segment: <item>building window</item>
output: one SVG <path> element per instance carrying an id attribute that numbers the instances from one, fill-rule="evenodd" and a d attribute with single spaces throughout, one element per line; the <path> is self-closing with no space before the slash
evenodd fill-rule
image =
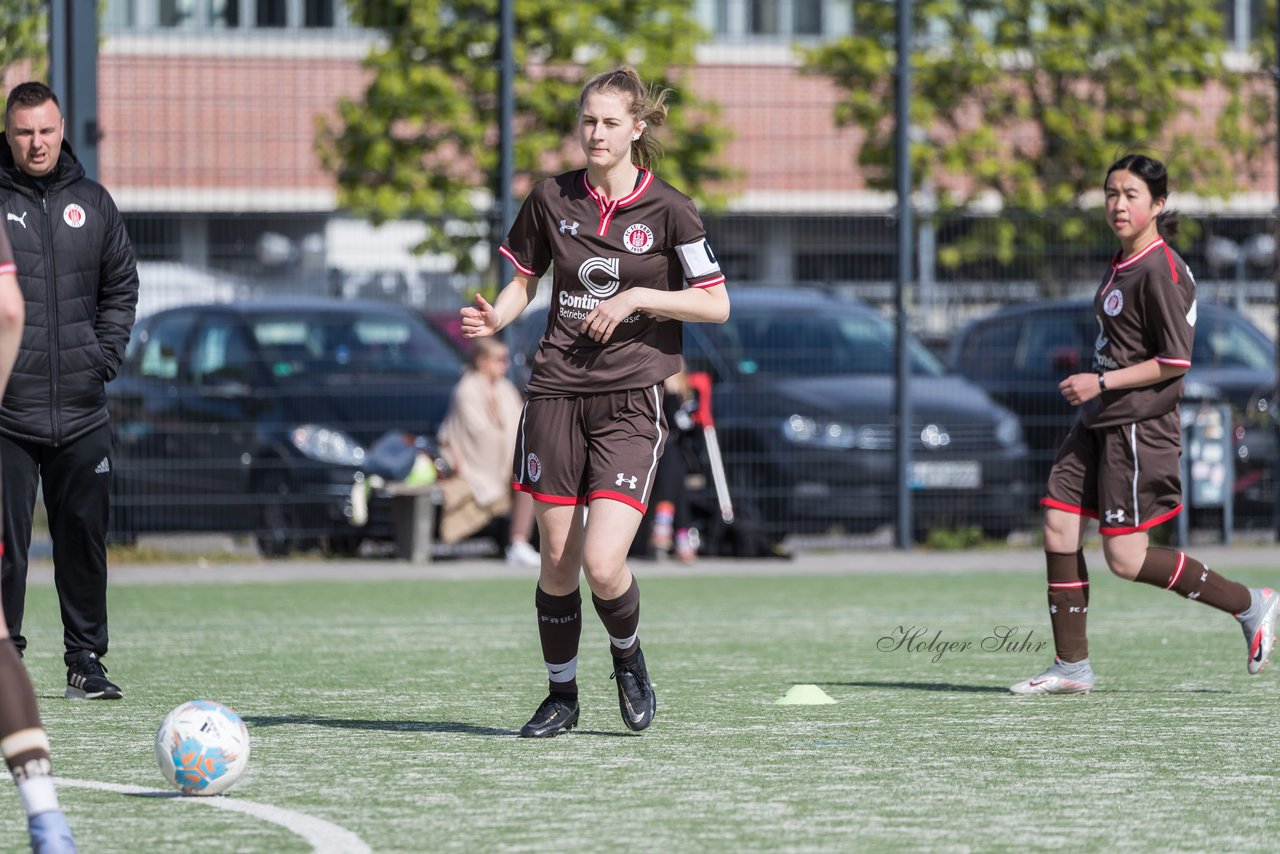
<path id="1" fill-rule="evenodd" d="M 697 0 L 698 17 L 712 29 L 718 41 L 753 40 L 788 42 L 792 40 L 836 37 L 851 32 L 852 0 Z"/>
<path id="2" fill-rule="evenodd" d="M 346 0 L 103 0 L 102 27 L 103 34 L 158 30 L 214 31 L 230 29 L 247 30 L 315 29 L 340 30 L 354 29 L 345 10 Z"/>
<path id="3" fill-rule="evenodd" d="M 288 26 L 287 15 L 287 5 L 285 0 L 257 0 L 256 25 L 260 28 L 282 28 Z"/>
<path id="4" fill-rule="evenodd" d="M 198 23 L 196 16 L 196 0 L 159 0 L 159 6 L 157 20 L 159 26 L 167 28 L 194 28 Z"/>
<path id="5" fill-rule="evenodd" d="M 303 26 L 311 28 L 332 28 L 335 24 L 334 3 L 330 0 L 306 0 L 304 11 L 304 17 Z"/>

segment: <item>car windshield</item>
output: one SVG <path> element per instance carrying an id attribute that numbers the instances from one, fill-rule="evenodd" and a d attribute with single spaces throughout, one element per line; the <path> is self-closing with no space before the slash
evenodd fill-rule
<path id="1" fill-rule="evenodd" d="M 274 376 L 283 377 L 307 374 L 340 377 L 355 375 L 418 375 L 424 373 L 458 375 L 459 361 L 452 351 L 419 322 L 412 318 L 379 313 L 337 312 L 327 313 L 259 316 L 251 324 L 253 334 Z"/>
<path id="2" fill-rule="evenodd" d="M 839 309 L 818 314 L 789 311 L 739 311 L 735 309 L 726 325 L 706 327 L 708 334 L 723 358 L 731 362 L 743 374 L 819 376 L 848 375 L 886 375 L 895 371 L 894 326 L 876 312 Z M 937 359 L 914 337 L 907 342 L 913 373 L 917 375 L 940 376 L 945 372 Z"/>
<path id="3" fill-rule="evenodd" d="M 1196 327 L 1192 359 L 1192 367 L 1207 368 L 1242 368 L 1262 372 L 1272 372 L 1275 362 L 1274 347 L 1266 335 L 1242 318 L 1220 311 L 1216 312 L 1202 312 Z"/>

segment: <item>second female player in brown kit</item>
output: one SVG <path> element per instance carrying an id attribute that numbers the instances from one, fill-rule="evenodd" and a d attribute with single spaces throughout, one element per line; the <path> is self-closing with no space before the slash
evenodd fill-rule
<path id="1" fill-rule="evenodd" d="M 1270 588 L 1252 589 L 1224 578 L 1182 551 L 1149 547 L 1148 530 L 1182 511 L 1180 469 L 1182 376 L 1190 368 L 1196 316 L 1195 282 L 1184 262 L 1165 241 L 1177 224 L 1165 209 L 1169 180 L 1163 163 L 1142 155 L 1128 155 L 1109 167 L 1104 184 L 1107 221 L 1122 244 L 1094 298 L 1098 327 L 1094 372 L 1071 375 L 1060 383 L 1060 391 L 1072 405 L 1080 407 L 1080 419 L 1060 449 L 1048 481 L 1044 525 L 1050 616 L 1057 653 L 1052 667 L 1010 688 L 1017 695 L 1087 693 L 1095 684 L 1085 632 L 1089 601 L 1089 579 L 1080 545 L 1086 518 L 1098 518 L 1107 565 L 1119 577 L 1167 589 L 1235 616 L 1245 634 L 1248 673 L 1259 673 L 1272 651 L 1280 596 Z"/>
<path id="2" fill-rule="evenodd" d="M 579 98 L 578 138 L 588 166 L 542 181 L 525 201 L 500 251 L 517 271 L 492 305 L 478 295 L 475 305 L 461 310 L 465 337 L 491 336 L 518 317 L 536 293 L 538 278 L 553 266 L 554 284 L 547 325 L 535 358 L 514 459 L 514 488 L 533 494 L 541 545 L 541 568 L 535 599 L 541 648 L 549 679 L 549 694 L 520 732 L 521 737 L 551 737 L 578 724 L 579 714 L 576 676 L 581 628 L 580 572 L 585 572 L 595 608 L 609 637 L 621 713 L 627 727 L 638 732 L 651 725 L 657 706 L 638 636 L 640 594 L 625 559 L 647 506 L 667 433 L 661 409 L 662 381 L 680 369 L 681 322 L 725 322 L 730 308 L 724 280 L 693 202 L 650 172 L 658 148 L 651 131 L 666 117 L 665 91 L 654 96 L 632 69 L 624 68 L 589 79 Z"/>

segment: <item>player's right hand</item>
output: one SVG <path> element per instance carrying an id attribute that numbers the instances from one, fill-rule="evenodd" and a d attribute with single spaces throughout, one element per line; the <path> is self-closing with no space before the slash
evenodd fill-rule
<path id="1" fill-rule="evenodd" d="M 490 337 L 498 331 L 498 319 L 496 311 L 480 293 L 475 295 L 475 306 L 469 306 L 461 309 L 461 331 L 464 338 Z"/>

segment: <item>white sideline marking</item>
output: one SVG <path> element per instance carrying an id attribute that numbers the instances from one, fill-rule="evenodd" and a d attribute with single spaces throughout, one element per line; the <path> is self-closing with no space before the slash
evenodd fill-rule
<path id="1" fill-rule="evenodd" d="M 170 796 L 187 803 L 197 803 L 249 815 L 279 825 L 300 836 L 311 845 L 317 854 L 371 854 L 371 848 L 355 834 L 331 822 L 301 813 L 264 804 L 218 796 L 210 797 L 183 797 L 173 790 L 162 790 L 143 787 L 54 777 L 56 785 L 100 790 L 125 794 L 156 795 Z"/>

